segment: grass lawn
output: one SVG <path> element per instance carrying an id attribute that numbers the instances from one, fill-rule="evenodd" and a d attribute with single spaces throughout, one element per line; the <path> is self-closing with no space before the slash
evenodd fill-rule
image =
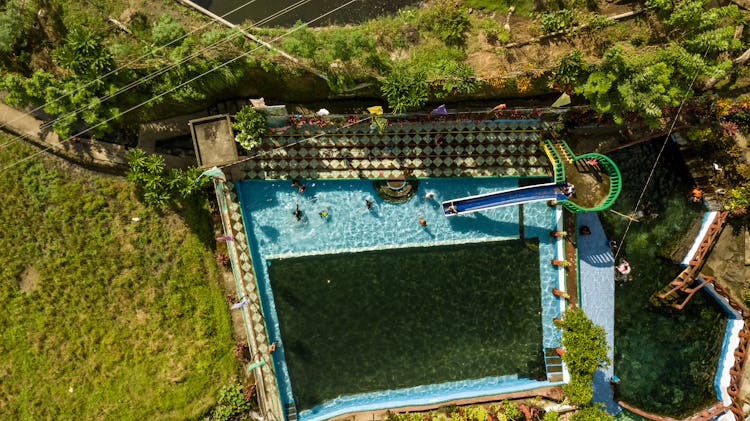
<path id="1" fill-rule="evenodd" d="M 146 208 L 137 200 L 133 187 L 120 177 L 105 177 L 37 157 L 2 173 L 0 219 L 0 350 L 0 413 L 6 419 L 188 419 L 201 417 L 215 403 L 218 389 L 232 382 L 237 372 L 229 314 L 219 282 L 219 275 L 210 245 L 210 230 L 199 234 L 189 230 L 184 217 L 169 211 L 161 214 Z M 0 147 L 0 162 L 3 166 L 32 152 L 27 146 Z M 197 222 L 198 212 L 182 212 Z"/>

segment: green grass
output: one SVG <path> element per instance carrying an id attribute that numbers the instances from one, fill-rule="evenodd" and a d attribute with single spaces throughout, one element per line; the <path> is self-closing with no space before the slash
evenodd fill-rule
<path id="1" fill-rule="evenodd" d="M 218 389 L 232 381 L 238 368 L 233 356 L 230 319 L 219 283 L 219 274 L 204 233 L 203 239 L 188 229 L 182 217 L 169 211 L 161 215 L 137 202 L 133 188 L 123 179 L 61 169 L 36 157 L 3 173 L 5 181 L 0 184 L 0 236 L 3 246 L 0 250 L 0 397 L 0 413 L 7 419 L 188 419 L 201 417 L 215 402 Z M 31 153 L 27 147 L 0 148 L 0 162 L 5 165 Z"/>
<path id="2" fill-rule="evenodd" d="M 513 0 L 464 0 L 464 4 L 468 7 L 476 9 L 481 9 L 488 12 L 497 12 L 506 13 L 511 5 L 515 7 L 514 13 L 529 16 L 534 10 L 532 1 L 528 0 L 517 1 Z"/>

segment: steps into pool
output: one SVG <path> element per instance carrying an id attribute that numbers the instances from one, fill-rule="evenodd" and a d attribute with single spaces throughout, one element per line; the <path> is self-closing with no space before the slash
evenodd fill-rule
<path id="1" fill-rule="evenodd" d="M 286 420 L 289 421 L 293 421 L 297 420 L 297 412 L 296 405 L 292 402 L 286 404 Z"/>
<path id="2" fill-rule="evenodd" d="M 545 358 L 545 363 L 547 375 L 547 380 L 550 382 L 563 382 L 563 373 L 562 360 L 560 356 L 556 352 L 555 348 L 545 348 L 544 352 Z"/>

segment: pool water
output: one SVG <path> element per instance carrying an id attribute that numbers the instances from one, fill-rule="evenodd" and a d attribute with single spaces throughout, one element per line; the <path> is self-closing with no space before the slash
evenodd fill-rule
<path id="1" fill-rule="evenodd" d="M 447 199 L 518 187 L 518 178 L 489 178 L 461 182 L 448 179 L 421 180 L 419 190 L 411 200 L 402 204 L 389 204 L 375 194 L 371 180 L 319 181 L 299 180 L 306 187 L 302 194 L 288 181 L 262 181 L 250 180 L 242 182 L 242 199 L 243 213 L 251 215 L 254 234 L 264 256 L 278 256 L 337 252 L 414 245 L 426 245 L 450 242 L 462 242 L 484 239 L 519 238 L 519 207 L 504 207 L 461 217 L 445 218 L 440 203 Z M 535 212 L 531 209 L 544 209 L 544 204 L 528 205 L 532 213 L 526 216 L 526 225 L 549 225 L 549 212 Z M 298 222 L 292 212 L 298 207 L 302 214 L 302 220 Z M 417 222 L 420 216 L 426 220 L 427 226 L 423 227 Z M 374 203 L 369 210 L 365 205 L 366 199 Z M 328 212 L 325 218 L 319 216 L 322 211 Z M 426 198 L 427 193 L 435 194 L 433 198 Z"/>
<path id="2" fill-rule="evenodd" d="M 340 395 L 513 374 L 530 379 L 544 379 L 538 249 L 533 241 L 509 240 L 496 242 L 310 256 L 272 260 L 269 272 L 285 346 L 285 356 L 298 408 L 306 409 Z M 512 260 L 513 266 L 500 264 Z"/>
<path id="3" fill-rule="evenodd" d="M 646 410 L 669 416 L 683 417 L 716 400 L 713 382 L 724 335 L 726 315 L 713 299 L 702 291 L 695 295 L 688 305 L 680 312 L 657 308 L 649 304 L 649 296 L 670 282 L 682 269 L 659 256 L 660 249 L 667 246 L 700 219 L 705 209 L 687 201 L 692 182 L 676 147 L 670 142 L 661 159 L 650 187 L 645 196 L 646 202 L 650 202 L 657 217 L 632 224 L 625 245 L 625 253 L 632 267 L 632 281 L 617 283 L 615 294 L 615 372 L 622 379 L 617 389 L 617 398 Z M 624 184 L 622 193 L 613 210 L 626 214 L 632 211 L 663 140 L 661 139 L 627 148 L 610 155 L 621 169 Z M 624 232 L 626 221 L 613 213 L 604 211 L 601 215 L 605 231 L 619 240 Z"/>
<path id="4" fill-rule="evenodd" d="M 559 346 L 560 333 L 550 321 L 560 315 L 560 300 L 548 291 L 558 285 L 558 270 L 548 262 L 554 257 L 557 241 L 548 235 L 556 226 L 557 213 L 543 202 L 495 209 L 450 218 L 442 214 L 440 201 L 508 189 L 548 179 L 491 178 L 453 179 L 421 179 L 416 195 L 404 204 L 391 204 L 380 200 L 369 180 L 299 180 L 307 188 L 301 193 L 289 181 L 246 180 L 239 183 L 238 190 L 270 340 L 280 342 L 273 359 L 284 399 L 308 406 L 338 396 L 412 385 L 491 376 L 520 384 L 518 375 L 538 378 L 541 348 Z M 398 341 L 418 337 L 419 350 L 435 367 L 406 352 Z M 342 376 L 325 384 L 316 368 L 304 362 L 313 357 L 332 376 Z M 506 334 L 514 339 L 504 345 L 516 344 L 520 349 L 512 352 L 502 344 Z M 443 307 L 451 316 L 450 320 L 436 316 Z M 508 331 L 508 320 L 518 325 L 518 332 Z M 426 228 L 417 223 L 420 216 L 428 222 Z M 299 221 L 292 212 L 298 208 L 302 215 Z M 365 205 L 365 199 L 374 202 L 369 210 Z M 502 354 L 510 361 L 504 363 L 498 358 Z M 333 295 L 330 285 L 340 285 Z M 528 343 L 519 341 L 528 333 Z M 374 359 L 381 354 L 389 358 Z M 318 214 L 327 211 L 325 219 Z"/>

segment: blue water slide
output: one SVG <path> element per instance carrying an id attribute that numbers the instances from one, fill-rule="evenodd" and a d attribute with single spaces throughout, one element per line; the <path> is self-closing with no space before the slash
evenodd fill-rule
<path id="1" fill-rule="evenodd" d="M 529 202 L 551 200 L 551 199 L 564 200 L 568 198 L 562 191 L 566 185 L 565 183 L 548 183 L 523 187 L 461 198 L 442 202 L 443 212 L 448 216 L 500 207 L 520 204 Z"/>

